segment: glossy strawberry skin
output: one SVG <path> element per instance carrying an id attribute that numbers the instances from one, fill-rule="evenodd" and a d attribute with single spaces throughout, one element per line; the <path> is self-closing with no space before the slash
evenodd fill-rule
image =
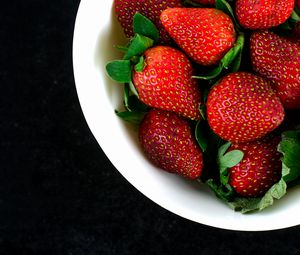
<path id="1" fill-rule="evenodd" d="M 203 165 L 203 157 L 202 152 L 192 134 L 192 130 L 188 120 L 174 113 L 158 109 L 152 108 L 146 115 L 141 123 L 139 130 L 139 141 L 146 155 L 154 165 L 170 173 L 177 173 L 189 179 L 195 179 L 201 176 Z"/>
<path id="2" fill-rule="evenodd" d="M 134 71 L 133 73 L 132 80 L 139 95 L 139 99 L 147 105 L 165 110 L 173 111 L 188 118 L 199 121 L 200 117 L 199 107 L 201 103 L 201 92 L 198 86 L 198 81 L 192 78 L 194 71 L 190 61 L 185 54 L 178 50 L 168 46 L 156 46 L 149 49 L 144 52 L 144 62 L 145 68 L 140 72 Z"/>
<path id="3" fill-rule="evenodd" d="M 234 44 L 236 39 L 236 35 L 233 22 L 228 15 L 219 10 L 212 8 L 170 8 L 163 11 L 160 17 L 162 24 L 173 39 L 190 58 L 196 63 L 207 66 L 217 64 L 227 52 Z"/>
<path id="4" fill-rule="evenodd" d="M 257 29 L 265 29 L 277 26 L 283 23 L 288 19 L 292 12 L 294 7 L 294 0 L 255 0 L 257 1 L 249 0 L 237 0 L 235 7 L 236 16 L 240 24 L 245 28 L 254 30 Z"/>
<path id="5" fill-rule="evenodd" d="M 160 32 L 161 40 L 164 43 L 170 43 L 171 39 L 165 30 L 162 26 L 159 18 L 162 11 L 167 8 L 174 7 L 178 7 L 182 6 L 181 4 L 181 0 L 171 0 L 167 1 L 163 0 L 137 0 L 133 1 L 127 0 L 115 0 L 114 5 L 115 12 L 118 20 L 122 27 L 126 36 L 129 38 L 134 35 L 133 28 L 133 17 L 137 11 L 148 18 L 156 25 Z"/>
<path id="6" fill-rule="evenodd" d="M 250 39 L 250 51 L 253 68 L 255 72 L 272 81 L 275 89 L 285 108 L 290 109 L 300 109 L 300 42 L 296 40 L 292 41 L 279 36 L 272 32 L 267 30 L 253 32 Z"/>
<path id="7" fill-rule="evenodd" d="M 282 163 L 280 159 L 282 155 L 277 151 L 277 147 L 280 141 L 279 137 L 266 137 L 259 140 L 246 143 L 236 144 L 232 144 L 229 150 L 240 150 L 244 152 L 244 156 L 241 162 L 235 166 L 229 169 L 229 183 L 240 196 L 247 197 L 259 197 L 265 194 L 269 188 L 280 180 L 281 176 Z"/>
<path id="8" fill-rule="evenodd" d="M 271 87 L 270 82 L 260 77 L 250 73 L 242 72 L 235 72 L 227 75 L 218 83 L 212 88 L 208 95 L 207 102 L 207 120 L 212 130 L 223 139 L 229 141 L 236 143 L 251 141 L 257 139 L 269 133 L 279 126 L 283 120 L 285 115 L 283 107 L 279 99 Z"/>

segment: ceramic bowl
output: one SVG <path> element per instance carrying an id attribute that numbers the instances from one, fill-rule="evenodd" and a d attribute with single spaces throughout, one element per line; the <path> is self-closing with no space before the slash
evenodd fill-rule
<path id="1" fill-rule="evenodd" d="M 115 167 L 133 186 L 147 197 L 164 208 L 182 217 L 198 223 L 224 229 L 250 231 L 258 231 L 279 229 L 294 226 L 300 224 L 300 189 L 294 188 L 282 199 L 278 201 L 271 207 L 261 212 L 244 215 L 231 209 L 221 201 L 204 185 L 186 180 L 176 175 L 167 173 L 155 167 L 144 157 L 137 140 L 137 130 L 131 125 L 125 123 L 116 116 L 114 110 L 122 108 L 122 85 L 115 83 L 106 75 L 105 64 L 110 60 L 122 57 L 113 46 L 124 44 L 125 40 L 123 33 L 114 15 L 112 4 L 113 0 L 82 0 L 77 15 L 74 33 L 73 48 L 73 64 L 76 87 L 82 110 L 92 133 L 104 152 Z"/>

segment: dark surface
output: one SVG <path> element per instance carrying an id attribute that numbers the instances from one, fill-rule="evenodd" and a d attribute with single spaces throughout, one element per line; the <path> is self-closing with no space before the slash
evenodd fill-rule
<path id="1" fill-rule="evenodd" d="M 242 232 L 221 230 L 194 223 L 179 217 L 158 206 L 135 190 L 112 166 L 95 141 L 86 124 L 78 102 L 73 78 L 71 53 L 73 28 L 79 0 L 19 0 L 1 4 L 0 15 L 0 84 L 1 88 L 0 101 L 0 112 L 1 116 L 0 133 L 0 254 L 74 254 L 170 254 L 173 250 L 173 254 L 255 254 L 260 251 L 266 254 L 300 254 L 300 227 L 270 232 Z"/>

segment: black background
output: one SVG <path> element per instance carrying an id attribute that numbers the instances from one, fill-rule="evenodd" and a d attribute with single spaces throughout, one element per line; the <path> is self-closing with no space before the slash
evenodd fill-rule
<path id="1" fill-rule="evenodd" d="M 300 227 L 268 232 L 244 232 L 223 230 L 201 225 L 179 217 L 158 206 L 140 193 L 125 180 L 111 164 L 98 146 L 88 128 L 80 108 L 75 88 L 72 66 L 72 43 L 73 29 L 79 0 L 12 0 L 0 5 L 0 84 L 1 88 L 0 101 L 0 254 L 68 254 L 72 255 L 83 254 L 87 255 L 98 254 L 199 254 L 253 254 L 259 252 L 266 254 L 300 254 Z"/>

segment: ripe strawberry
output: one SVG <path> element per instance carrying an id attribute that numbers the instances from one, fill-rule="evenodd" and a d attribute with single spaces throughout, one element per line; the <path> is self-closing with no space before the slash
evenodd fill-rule
<path id="1" fill-rule="evenodd" d="M 189 60 L 185 54 L 178 50 L 168 46 L 156 46 L 151 48 L 150 48 L 144 52 L 144 68 L 141 72 L 135 71 L 133 72 L 132 79 L 141 101 L 150 106 L 166 110 L 173 111 L 188 118 L 198 120 L 200 117 L 199 106 L 201 102 L 201 93 L 198 87 L 198 81 L 192 78 L 193 72 L 193 68 Z"/>
<path id="2" fill-rule="evenodd" d="M 235 166 L 229 169 L 229 183 L 240 196 L 247 197 L 258 197 L 264 195 L 269 188 L 280 180 L 281 176 L 282 163 L 281 160 L 281 154 L 277 151 L 277 147 L 280 141 L 280 137 L 266 138 L 263 139 L 246 143 L 236 144 L 232 144 L 229 150 L 240 150 L 244 152 L 244 156 L 241 162 Z"/>
<path id="3" fill-rule="evenodd" d="M 298 9 L 299 11 L 300 9 L 300 0 L 296 0 L 295 5 Z"/>
<path id="4" fill-rule="evenodd" d="M 161 40 L 166 43 L 170 42 L 170 38 L 166 31 L 163 28 L 159 19 L 161 12 L 165 9 L 171 7 L 178 7 L 182 6 L 181 4 L 181 0 L 171 0 L 167 1 L 163 0 L 137 0 L 133 1 L 125 0 L 115 0 L 114 7 L 118 20 L 123 28 L 125 35 L 129 38 L 134 35 L 133 30 L 133 17 L 137 11 L 138 12 L 150 19 L 157 27 L 160 32 Z"/>
<path id="5" fill-rule="evenodd" d="M 218 83 L 213 87 L 209 93 L 207 101 L 207 116 L 208 122 L 212 130 L 223 139 L 233 142 L 244 142 L 254 140 L 264 136 L 280 125 L 284 118 L 284 110 L 279 98 L 276 95 L 268 81 L 260 77 L 250 73 L 242 72 L 235 72 L 227 75 Z"/>
<path id="6" fill-rule="evenodd" d="M 252 34 L 250 40 L 250 47 L 251 59 L 253 67 L 256 72 L 272 81 L 279 96 L 285 108 L 293 109 L 294 108 L 300 109 L 300 42 L 295 40 L 294 42 L 285 38 L 281 37 L 270 31 L 265 30 L 263 31 L 257 31 Z"/>
<path id="7" fill-rule="evenodd" d="M 186 53 L 193 61 L 202 65 L 212 65 L 217 64 L 233 45 L 236 39 L 236 35 L 233 22 L 228 15 L 219 10 L 212 8 L 170 8 L 163 11 L 160 17 L 162 24 L 173 39 Z"/>
<path id="8" fill-rule="evenodd" d="M 198 3 L 204 5 L 210 5 L 211 6 L 215 4 L 215 0 L 193 0 L 193 2 Z"/>
<path id="9" fill-rule="evenodd" d="M 154 108 L 148 112 L 141 123 L 139 131 L 139 140 L 146 155 L 153 164 L 166 171 L 173 173 L 177 173 L 189 179 L 196 179 L 201 175 L 203 166 L 202 152 L 197 143 L 192 133 L 188 120 L 174 113 Z"/>
<path id="10" fill-rule="evenodd" d="M 257 1 L 249 0 L 237 0 L 235 8 L 237 18 L 241 26 L 248 29 L 264 29 L 274 27 L 279 25 L 283 23 L 288 19 L 292 12 L 294 7 L 294 0 L 255 0 Z"/>

